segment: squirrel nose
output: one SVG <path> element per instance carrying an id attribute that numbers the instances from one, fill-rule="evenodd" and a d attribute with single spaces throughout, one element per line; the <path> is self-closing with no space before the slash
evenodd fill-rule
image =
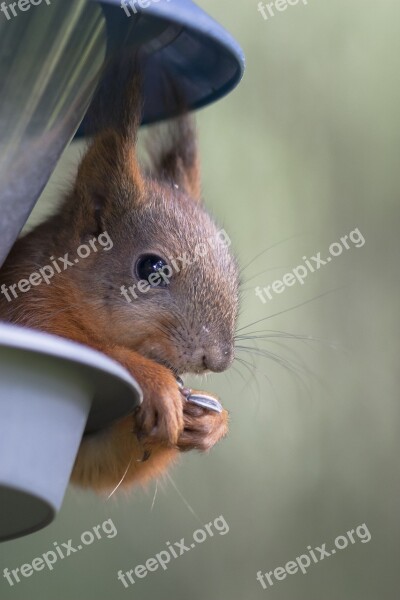
<path id="1" fill-rule="evenodd" d="M 204 370 L 209 370 L 215 372 L 221 372 L 226 370 L 231 364 L 234 358 L 234 354 L 232 346 L 211 346 L 204 350 L 202 356 L 202 361 Z"/>

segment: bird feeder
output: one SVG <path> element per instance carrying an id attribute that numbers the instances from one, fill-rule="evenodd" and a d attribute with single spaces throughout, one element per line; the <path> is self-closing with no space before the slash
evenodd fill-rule
<path id="1" fill-rule="evenodd" d="M 110 58 L 135 56 L 140 47 L 143 65 L 144 124 L 159 121 L 174 115 L 176 107 L 162 103 L 162 77 L 167 72 L 180 82 L 189 109 L 197 109 L 215 101 L 234 88 L 243 74 L 244 60 L 240 47 L 226 31 L 190 0 L 50 0 L 23 0 L 16 3 L 2 3 L 0 20 L 0 266 L 4 260 L 21 231 L 64 150 L 71 140 L 89 130 L 85 117 L 98 85 L 104 85 L 105 66 Z M 109 358 L 86 347 L 58 337 L 3 323 L 0 331 L 0 540 L 7 540 L 36 531 L 51 522 L 61 505 L 82 436 L 99 430 L 134 410 L 141 403 L 141 390 L 128 372 Z"/>

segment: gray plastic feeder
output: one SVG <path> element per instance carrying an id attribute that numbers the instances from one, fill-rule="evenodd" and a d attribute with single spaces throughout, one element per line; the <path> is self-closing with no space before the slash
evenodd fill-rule
<path id="1" fill-rule="evenodd" d="M 93 433 L 133 411 L 141 403 L 141 392 L 136 383 L 121 366 L 104 355 L 79 344 L 55 336 L 0 323 L 0 540 L 12 539 L 36 531 L 51 522 L 61 505 L 83 434 Z"/>

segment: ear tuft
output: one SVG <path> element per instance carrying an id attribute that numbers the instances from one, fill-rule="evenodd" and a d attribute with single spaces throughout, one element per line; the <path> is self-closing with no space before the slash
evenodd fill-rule
<path id="1" fill-rule="evenodd" d="M 75 187 L 75 192 L 87 216 L 91 214 L 93 226 L 105 228 L 108 216 L 128 209 L 143 197 L 144 182 L 136 155 L 137 132 L 142 119 L 141 80 L 138 57 L 129 56 L 117 61 L 111 60 L 106 68 L 87 117 L 90 132 L 96 132 L 79 167 Z"/>
<path id="2" fill-rule="evenodd" d="M 178 186 L 194 199 L 201 201 L 201 185 L 200 166 L 196 128 L 194 118 L 187 114 L 174 119 L 167 123 L 164 132 L 160 126 L 148 141 L 147 148 L 156 177 L 169 182 L 172 185 Z"/>

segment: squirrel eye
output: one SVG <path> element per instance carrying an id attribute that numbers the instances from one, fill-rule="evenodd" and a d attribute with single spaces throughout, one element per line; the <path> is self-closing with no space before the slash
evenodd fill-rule
<path id="1" fill-rule="evenodd" d="M 144 255 L 139 258 L 136 264 L 136 273 L 139 279 L 150 281 L 149 282 L 152 287 L 165 287 L 168 283 L 165 278 L 154 278 L 154 277 L 149 280 L 149 277 L 153 274 L 157 274 L 164 269 L 167 265 L 164 259 L 156 255 L 147 254 L 149 255 Z"/>

